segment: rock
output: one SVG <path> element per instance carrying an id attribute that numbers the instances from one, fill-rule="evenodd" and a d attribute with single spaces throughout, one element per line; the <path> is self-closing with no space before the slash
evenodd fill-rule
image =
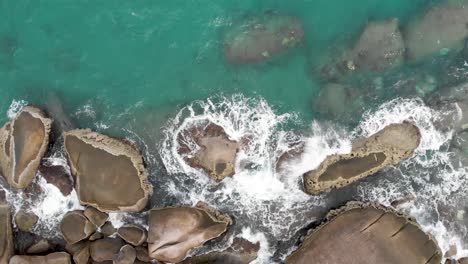
<path id="1" fill-rule="evenodd" d="M 145 248 L 141 246 L 135 248 L 136 252 L 136 257 L 139 261 L 146 262 L 151 262 L 152 260 L 153 259 L 149 257 L 147 248 Z"/>
<path id="2" fill-rule="evenodd" d="M 358 90 L 339 84 L 334 83 L 330 83 L 321 88 L 319 95 L 314 101 L 314 109 L 321 114 L 327 117 L 335 119 L 339 119 L 345 121 L 349 121 L 363 110 L 363 103 L 360 97 Z"/>
<path id="3" fill-rule="evenodd" d="M 356 69 L 364 69 L 378 71 L 384 71 L 400 65 L 404 62 L 405 44 L 401 33 L 399 29 L 399 24 L 398 19 L 393 18 L 383 21 L 369 22 L 366 26 L 357 42 L 355 43 L 354 47 L 347 56 L 346 61 L 352 61 Z"/>
<path id="4" fill-rule="evenodd" d="M 35 177 L 41 161 L 48 147 L 50 130 L 51 128 L 52 120 L 46 117 L 44 113 L 38 108 L 31 106 L 27 106 L 21 111 L 15 119 L 7 123 L 0 130 L 0 166 L 3 175 L 11 186 L 15 188 L 25 188 L 31 184 Z"/>
<path id="5" fill-rule="evenodd" d="M 303 40 L 304 36 L 304 31 L 302 23 L 297 18 L 293 17 L 274 14 L 264 14 L 264 15 L 252 18 L 240 24 L 233 26 L 227 33 L 224 38 L 224 54 L 227 61 L 233 64 L 246 64 L 261 63 L 269 60 L 279 54 L 283 53 Z"/>
<path id="6" fill-rule="evenodd" d="M 101 233 L 106 237 L 114 235 L 117 231 L 116 227 L 115 229 L 111 222 L 107 221 L 101 228 Z"/>
<path id="7" fill-rule="evenodd" d="M 249 264 L 257 258 L 257 254 L 260 248 L 260 244 L 258 243 L 254 244 L 242 238 L 235 238 L 232 245 L 228 249 L 221 251 L 216 251 L 212 252 L 199 256 L 192 257 L 185 260 L 180 264 L 202 264 L 206 263 L 215 264 Z"/>
<path id="8" fill-rule="evenodd" d="M 139 246 L 146 242 L 147 236 L 147 232 L 143 227 L 136 225 L 124 225 L 118 229 L 117 234 L 124 240 L 128 243 L 134 246 Z"/>
<path id="9" fill-rule="evenodd" d="M 71 264 L 70 254 L 63 252 L 55 252 L 57 253 L 52 253 L 46 256 L 27 256 L 17 255 L 11 258 L 9 264 Z"/>
<path id="10" fill-rule="evenodd" d="M 30 231 L 33 226 L 38 222 L 38 218 L 34 213 L 23 211 L 25 210 L 20 210 L 15 216 L 15 221 L 16 225 L 21 231 L 26 232 Z"/>
<path id="11" fill-rule="evenodd" d="M 57 187 L 64 196 L 68 196 L 72 192 L 73 188 L 73 183 L 70 175 L 69 175 L 64 167 L 55 165 L 50 165 L 40 164 L 39 171 L 41 175 L 48 183 L 53 185 Z"/>
<path id="12" fill-rule="evenodd" d="M 63 218 L 60 224 L 60 229 L 64 238 L 67 243 L 72 244 L 76 243 L 85 239 L 86 239 L 96 231 L 96 227 L 86 218 L 82 211 L 73 211 L 67 213 Z"/>
<path id="13" fill-rule="evenodd" d="M 468 264 L 468 256 L 467 258 L 463 258 L 458 260 L 458 263 L 461 264 Z"/>
<path id="14" fill-rule="evenodd" d="M 368 138 L 357 140 L 353 142 L 352 150 L 350 154 L 333 155 L 326 158 L 317 169 L 311 171 L 304 174 L 303 179 L 305 191 L 310 194 L 328 191 L 334 188 L 340 188 L 358 180 L 366 177 L 375 173 L 381 169 L 391 165 L 395 165 L 401 161 L 410 157 L 419 145 L 421 137 L 419 130 L 416 126 L 407 122 L 399 124 L 392 124 L 387 126 L 375 134 Z"/>
<path id="15" fill-rule="evenodd" d="M 11 222 L 11 215 L 10 206 L 6 204 L 0 203 L 0 264 L 6 264 L 14 253 L 13 234 Z"/>
<path id="16" fill-rule="evenodd" d="M 112 211 L 129 212 L 134 212 L 142 210 L 146 205 L 149 197 L 152 193 L 152 187 L 147 181 L 147 175 L 142 156 L 134 145 L 126 141 L 113 138 L 87 130 L 72 130 L 64 133 L 65 143 L 65 149 L 67 153 L 72 173 L 76 178 L 76 189 L 81 203 L 95 207 L 101 211 L 108 212 Z"/>
<path id="17" fill-rule="evenodd" d="M 108 261 L 112 261 L 115 254 L 117 254 L 124 245 L 124 243 L 121 239 L 113 238 L 103 238 L 105 239 L 98 240 L 91 243 L 90 250 L 90 254 L 92 259 L 97 262 Z"/>
<path id="18" fill-rule="evenodd" d="M 97 227 L 101 227 L 105 224 L 109 217 L 109 216 L 107 213 L 99 211 L 99 210 L 93 207 L 89 206 L 84 210 L 84 215 Z"/>
<path id="19" fill-rule="evenodd" d="M 117 255 L 114 256 L 113 261 L 114 264 L 132 264 L 135 262 L 136 258 L 136 253 L 135 249 L 131 246 L 130 245 L 127 245 L 123 246 L 117 254 Z"/>
<path id="20" fill-rule="evenodd" d="M 28 248 L 26 251 L 27 254 L 41 254 L 50 250 L 52 247 L 48 240 L 42 239 L 41 239 Z"/>
<path id="21" fill-rule="evenodd" d="M 415 264 L 439 264 L 442 260 L 442 254 L 436 242 L 428 235 L 424 233 L 416 222 L 390 209 L 373 204 L 349 203 L 345 208 L 331 212 L 327 218 L 327 222 L 307 235 L 298 249 L 286 259 L 286 264 L 292 264 L 311 263 L 311 259 L 315 263 L 354 264 L 373 264 L 377 263 L 394 264 L 408 263 Z"/>
<path id="22" fill-rule="evenodd" d="M 89 239 L 90 241 L 94 241 L 100 239 L 104 237 L 102 233 L 98 232 L 96 232 L 90 236 Z"/>
<path id="23" fill-rule="evenodd" d="M 149 222 L 148 247 L 149 256 L 159 261 L 166 262 L 180 262 L 185 258 L 190 250 L 200 246 L 207 241 L 217 237 L 224 233 L 232 222 L 229 216 L 223 215 L 205 204 L 200 204 L 195 207 L 184 207 L 174 208 L 154 209 L 150 211 Z"/>
<path id="24" fill-rule="evenodd" d="M 414 195 L 410 194 L 408 196 L 407 194 L 404 198 L 395 200 L 391 202 L 391 206 L 395 208 L 399 207 L 400 206 L 408 203 L 409 202 L 414 201 L 416 197 Z"/>
<path id="25" fill-rule="evenodd" d="M 190 151 L 185 142 L 187 137 L 194 141 L 200 148 L 195 154 L 186 158 L 186 161 L 193 167 L 202 169 L 214 180 L 218 182 L 223 180 L 224 178 L 232 176 L 235 174 L 235 163 L 237 153 L 240 147 L 238 142 L 229 139 L 223 128 L 212 123 L 203 123 L 193 128 L 186 134 L 179 134 L 177 139 L 179 144 L 179 153 L 186 154 Z"/>
<path id="26" fill-rule="evenodd" d="M 90 258 L 90 250 L 89 243 L 85 243 L 84 246 L 83 246 L 73 254 L 73 259 L 76 264 L 87 264 Z"/>
<path id="27" fill-rule="evenodd" d="M 443 55 L 449 51 L 457 52 L 462 50 L 464 46 L 464 40 L 468 35 L 468 8 L 467 1 L 446 1 L 430 8 L 424 16 L 409 23 L 405 30 L 404 34 L 408 59 L 415 61 L 437 53 Z"/>

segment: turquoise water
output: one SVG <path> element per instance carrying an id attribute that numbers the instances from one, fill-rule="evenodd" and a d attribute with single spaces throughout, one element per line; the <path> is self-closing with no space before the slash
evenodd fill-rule
<path id="1" fill-rule="evenodd" d="M 67 111 L 74 111 L 88 100 L 98 98 L 99 102 L 108 106 L 108 111 L 117 113 L 138 102 L 153 110 L 172 112 L 175 105 L 184 105 L 196 99 L 202 99 L 217 93 L 242 93 L 248 96 L 258 95 L 263 97 L 278 110 L 284 112 L 299 112 L 307 121 L 313 117 L 312 100 L 319 93 L 320 81 L 311 74 L 313 65 L 329 54 L 331 46 L 351 41 L 368 20 L 391 17 L 397 17 L 403 22 L 421 11 L 434 1 L 420 0 L 409 1 L 405 0 L 384 1 L 368 0 L 355 2 L 343 0 L 241 1 L 99 1 L 70 1 L 60 0 L 42 1 L 22 0 L 14 1 L 2 0 L 0 4 L 0 14 L 2 18 L 0 25 L 0 112 L 5 113 L 13 99 L 23 99 L 30 103 L 43 104 L 50 90 L 59 91 Z M 250 15 L 259 14 L 269 10 L 273 10 L 300 18 L 304 24 L 307 41 L 295 50 L 267 64 L 252 66 L 233 66 L 225 63 L 222 53 L 222 35 L 230 26 Z"/>

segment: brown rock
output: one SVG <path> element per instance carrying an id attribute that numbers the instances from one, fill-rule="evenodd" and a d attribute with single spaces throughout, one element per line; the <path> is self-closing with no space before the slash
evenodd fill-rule
<path id="1" fill-rule="evenodd" d="M 50 166 L 42 164 L 39 168 L 39 171 L 41 175 L 48 183 L 53 185 L 57 187 L 64 196 L 68 196 L 72 192 L 73 188 L 73 183 L 70 176 L 67 172 L 65 168 L 61 166 L 50 165 Z"/>
<path id="2" fill-rule="evenodd" d="M 189 150 L 184 142 L 188 136 L 197 143 L 201 148 L 191 157 L 186 158 L 186 160 L 192 167 L 201 168 L 214 180 L 218 182 L 223 180 L 224 178 L 232 176 L 235 174 L 235 166 L 236 156 L 239 149 L 239 143 L 229 139 L 223 128 L 212 123 L 205 123 L 191 129 L 191 130 L 186 133 L 178 135 L 178 141 L 180 146 L 179 153 L 186 154 Z"/>
<path id="3" fill-rule="evenodd" d="M 102 227 L 106 222 L 108 220 L 109 216 L 107 213 L 99 211 L 98 209 L 89 206 L 84 210 L 84 214 L 94 225 L 98 227 Z"/>
<path id="4" fill-rule="evenodd" d="M 135 262 L 136 258 L 136 253 L 135 249 L 131 246 L 130 245 L 126 245 L 122 247 L 118 253 L 114 256 L 113 261 L 114 264 L 132 264 Z"/>
<path id="5" fill-rule="evenodd" d="M 90 258 L 90 250 L 89 243 L 85 243 L 82 247 L 73 254 L 73 259 L 76 264 L 87 264 Z"/>
<path id="6" fill-rule="evenodd" d="M 0 264 L 6 264 L 14 253 L 13 234 L 11 223 L 11 213 L 9 205 L 0 203 Z"/>
<path id="7" fill-rule="evenodd" d="M 136 252 L 136 258 L 141 261 L 144 262 L 151 262 L 152 260 L 153 259 L 149 257 L 147 248 L 145 248 L 141 246 L 135 248 Z"/>
<path id="8" fill-rule="evenodd" d="M 365 205 L 358 203 L 349 203 L 345 208 L 332 212 L 328 217 L 327 222 L 306 236 L 299 249 L 286 259 L 287 264 L 311 263 L 312 259 L 314 263 L 355 264 L 373 264 L 377 263 L 394 264 L 408 263 L 415 264 L 440 264 L 442 259 L 442 254 L 436 242 L 428 235 L 423 232 L 418 224 L 394 211 L 377 205 Z"/>
<path id="9" fill-rule="evenodd" d="M 458 263 L 461 264 L 468 264 L 468 256 L 467 258 L 463 258 L 458 260 Z"/>
<path id="10" fill-rule="evenodd" d="M 17 255 L 11 258 L 10 262 L 8 263 L 13 264 L 71 264 L 70 254 L 63 252 L 55 252 L 57 253 L 52 253 L 46 256 L 25 256 Z"/>
<path id="11" fill-rule="evenodd" d="M 321 114 L 334 119 L 339 119 L 344 121 L 348 121 L 358 113 L 362 110 L 362 101 L 359 94 L 357 89 L 355 89 L 340 84 L 334 83 L 329 83 L 321 88 L 319 95 L 314 101 L 314 110 Z"/>
<path id="12" fill-rule="evenodd" d="M 62 234 L 67 243 L 73 244 L 88 238 L 92 234 L 96 231 L 96 227 L 84 216 L 83 211 L 73 211 L 67 213 L 63 218 L 60 227 Z"/>
<path id="13" fill-rule="evenodd" d="M 102 233 L 98 232 L 96 232 L 90 236 L 89 239 L 90 241 L 94 241 L 100 239 L 104 237 Z"/>
<path id="14" fill-rule="evenodd" d="M 399 124 L 392 124 L 366 139 L 356 140 L 353 144 L 352 150 L 350 154 L 334 155 L 328 157 L 322 162 L 318 168 L 304 174 L 304 188 L 307 193 L 317 193 L 327 191 L 333 188 L 340 188 L 358 180 L 373 174 L 385 167 L 396 164 L 412 155 L 414 151 L 419 145 L 421 136 L 418 128 L 414 125 L 407 122 Z"/>
<path id="15" fill-rule="evenodd" d="M 0 130 L 0 167 L 3 175 L 11 186 L 15 188 L 25 188 L 31 184 L 35 177 L 41 161 L 48 147 L 49 140 L 49 136 L 52 120 L 47 118 L 41 110 L 32 106 L 26 106 L 18 115 L 15 119 L 7 123 Z"/>
<path id="16" fill-rule="evenodd" d="M 418 60 L 439 52 L 443 49 L 448 49 L 457 52 L 462 50 L 464 45 L 464 40 L 468 35 L 468 30 L 467 26 L 468 20 L 468 8 L 467 1 L 462 0 L 457 3 L 454 1 L 446 1 L 430 8 L 424 16 L 409 23 L 405 30 L 405 40 L 407 52 L 407 57 L 411 60 Z"/>
<path id="17" fill-rule="evenodd" d="M 280 54 L 293 47 L 304 39 L 304 30 L 301 22 L 298 18 L 269 13 L 263 15 L 254 17 L 231 28 L 227 33 L 224 39 L 224 53 L 227 61 L 234 64 L 246 64 L 261 63 L 270 59 L 276 55 Z"/>
<path id="18" fill-rule="evenodd" d="M 185 258 L 190 250 L 200 246 L 207 241 L 217 237 L 224 233 L 232 221 L 229 217 L 218 212 L 213 209 L 208 210 L 206 205 L 201 205 L 201 207 L 184 207 L 174 208 L 154 209 L 150 211 L 149 222 L 148 247 L 149 256 L 157 260 L 165 262 L 180 262 Z"/>
<path id="19" fill-rule="evenodd" d="M 107 221 L 101 228 L 101 233 L 106 237 L 114 235 L 117 231 L 116 227 L 115 229 L 111 222 Z"/>
<path id="20" fill-rule="evenodd" d="M 257 258 L 257 254 L 260 248 L 260 244 L 258 243 L 254 244 L 244 239 L 240 238 L 235 238 L 232 245 L 227 249 L 223 251 L 216 251 L 212 252 L 199 256 L 192 257 L 185 260 L 180 264 L 202 264 L 206 263 L 215 264 L 249 264 Z"/>
<path id="21" fill-rule="evenodd" d="M 52 247 L 48 240 L 42 239 L 41 239 L 28 248 L 26 251 L 27 254 L 40 254 L 49 251 L 51 248 Z"/>
<path id="22" fill-rule="evenodd" d="M 115 254 L 117 254 L 124 244 L 124 243 L 121 239 L 113 238 L 106 238 L 92 242 L 90 248 L 90 252 L 91 258 L 95 261 L 99 262 L 106 261 L 112 261 Z"/>
<path id="23" fill-rule="evenodd" d="M 93 206 L 103 212 L 118 211 L 133 212 L 142 210 L 146 205 L 149 197 L 152 193 L 152 187 L 147 181 L 147 175 L 144 165 L 142 156 L 135 146 L 126 141 L 113 138 L 88 130 L 73 130 L 64 133 L 65 143 L 65 148 L 67 152 L 72 173 L 76 178 L 76 188 L 81 203 Z"/>
<path id="24" fill-rule="evenodd" d="M 30 231 L 33 226 L 38 222 L 38 218 L 34 213 L 28 212 L 23 211 L 25 210 L 20 210 L 15 216 L 15 221 L 16 225 L 21 231 L 26 232 Z"/>
<path id="25" fill-rule="evenodd" d="M 118 235 L 124 240 L 128 243 L 134 246 L 139 246 L 146 242 L 147 236 L 147 232 L 143 227 L 136 225 L 126 225 L 121 227 L 120 227 L 117 232 Z"/>

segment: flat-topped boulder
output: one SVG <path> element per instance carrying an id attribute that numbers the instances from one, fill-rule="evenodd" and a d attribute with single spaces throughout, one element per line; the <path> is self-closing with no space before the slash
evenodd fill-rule
<path id="1" fill-rule="evenodd" d="M 187 255 L 189 251 L 202 245 L 206 242 L 223 234 L 227 229 L 228 225 L 232 224 L 231 218 L 200 202 L 196 207 L 182 207 L 172 208 L 154 209 L 150 211 L 149 219 L 148 250 L 149 256 L 159 261 L 176 263 L 182 261 Z"/>
<path id="2" fill-rule="evenodd" d="M 93 234 L 96 230 L 96 226 L 92 223 L 86 217 L 83 213 L 83 211 L 73 211 L 66 213 L 60 224 L 60 229 L 63 236 L 65 240 L 68 244 L 74 244 L 78 242 L 86 239 Z"/>
<path id="3" fill-rule="evenodd" d="M 57 253 L 52 253 L 46 256 L 33 256 L 21 255 L 17 255 L 11 258 L 9 264 L 72 264 L 71 259 L 69 254 L 64 252 L 55 252 Z"/>
<path id="4" fill-rule="evenodd" d="M 202 169 L 214 180 L 218 182 L 235 174 L 235 166 L 237 153 L 240 147 L 240 143 L 230 139 L 222 127 L 209 122 L 206 122 L 199 124 L 182 134 L 178 134 L 179 153 L 185 155 L 185 159 L 188 164 L 193 167 Z M 187 145 L 186 140 L 192 141 L 199 146 L 195 153 L 189 153 L 193 150 Z"/>
<path id="5" fill-rule="evenodd" d="M 283 53 L 302 41 L 304 37 L 304 31 L 302 23 L 298 18 L 271 13 L 268 13 L 245 20 L 229 29 L 224 38 L 224 54 L 227 61 L 234 64 L 246 64 L 261 63 L 266 61 L 279 54 Z"/>
<path id="6" fill-rule="evenodd" d="M 49 136 L 51 128 L 52 120 L 46 117 L 42 110 L 32 106 L 25 106 L 22 110 L 13 120 L 5 124 L 0 130 L 0 167 L 1 173 L 12 187 L 22 189 L 27 187 L 31 184 L 35 177 L 42 158 L 47 150 L 49 142 Z"/>
<path id="7" fill-rule="evenodd" d="M 329 263 L 338 264 L 373 264 L 377 263 L 394 264 L 410 263 L 415 264 L 440 264 L 442 259 L 442 253 L 435 240 L 429 235 L 423 232 L 420 226 L 413 220 L 397 212 L 379 205 L 352 202 L 343 208 L 332 212 L 327 217 L 327 221 L 319 227 L 308 234 L 303 241 L 300 247 L 285 260 L 287 264 Z"/>
<path id="8" fill-rule="evenodd" d="M 388 166 L 394 165 L 410 157 L 420 144 L 421 136 L 418 128 L 414 125 L 408 122 L 398 124 L 392 124 L 387 126 L 375 134 L 367 138 L 357 140 L 353 142 L 351 153 L 348 154 L 334 155 L 328 157 L 321 163 L 317 169 L 308 172 L 303 175 L 303 180 L 304 188 L 307 193 L 318 193 L 330 190 L 334 188 L 340 188 L 358 180 L 367 177 Z"/>
<path id="9" fill-rule="evenodd" d="M 145 207 L 152 192 L 152 187 L 147 181 L 147 175 L 142 156 L 135 145 L 127 141 L 114 138 L 94 132 L 88 129 L 82 130 L 72 130 L 64 133 L 65 147 L 72 173 L 76 179 L 75 187 L 81 203 L 95 207 L 99 210 L 105 212 L 119 211 L 124 212 L 133 212 L 140 211 Z"/>
<path id="10" fill-rule="evenodd" d="M 11 222 L 11 210 L 10 206 L 6 204 L 0 203 L 0 264 L 6 264 L 14 253 L 13 232 Z"/>
<path id="11" fill-rule="evenodd" d="M 408 59 L 415 61 L 436 54 L 444 54 L 450 51 L 457 52 L 461 51 L 464 46 L 464 41 L 468 34 L 468 1 L 461 0 L 459 1 L 445 1 L 430 8 L 422 18 L 418 18 L 409 23 L 405 30 L 404 34 Z"/>

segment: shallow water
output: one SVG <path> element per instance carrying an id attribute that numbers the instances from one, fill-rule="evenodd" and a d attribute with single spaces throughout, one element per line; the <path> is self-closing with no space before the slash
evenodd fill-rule
<path id="1" fill-rule="evenodd" d="M 346 120 L 318 114 L 313 103 L 324 83 L 318 72 L 318 67 L 331 58 L 339 50 L 353 42 L 367 21 L 396 17 L 402 23 L 420 15 L 430 6 L 440 1 L 417 0 L 365 1 L 326 0 L 248 1 L 118 1 L 109 2 L 81 1 L 16 1 L 0 0 L 0 86 L 0 119 L 2 123 L 28 103 L 55 110 L 61 103 L 65 112 L 77 127 L 87 127 L 115 136 L 124 136 L 136 142 L 143 149 L 155 189 L 151 207 L 190 204 L 203 200 L 236 217 L 236 223 L 225 237 L 208 244 L 194 253 L 225 247 L 231 237 L 238 234 L 261 243 L 262 249 L 258 263 L 280 262 L 295 246 L 302 229 L 321 219 L 328 210 L 342 205 L 349 200 L 377 201 L 387 205 L 410 194 L 417 198 L 400 208 L 417 219 L 438 241 L 445 252 L 452 245 L 458 246 L 458 256 L 468 256 L 468 221 L 463 217 L 466 210 L 468 185 L 465 168 L 459 165 L 449 147 L 454 132 L 438 123 L 446 112 L 429 103 L 429 97 L 422 98 L 411 84 L 433 77 L 441 89 L 465 82 L 468 72 L 463 59 L 457 56 L 436 57 L 419 64 L 406 65 L 385 73 L 363 73 L 346 79 L 368 100 Z M 411 120 L 422 130 L 422 143 L 412 158 L 375 176 L 340 190 L 317 196 L 308 196 L 300 190 L 300 175 L 318 166 L 327 155 L 350 152 L 351 139 L 371 135 L 389 123 Z M 267 63 L 256 65 L 228 65 L 223 56 L 223 36 L 228 29 L 243 19 L 267 12 L 276 12 L 297 17 L 304 23 L 305 41 L 301 45 Z M 202 120 L 207 119 L 223 127 L 233 140 L 249 136 L 251 143 L 238 159 L 236 176 L 219 184 L 211 183 L 202 173 L 187 166 L 176 150 L 176 134 Z M 42 218 L 36 231 L 44 235 L 57 236 L 48 230 L 54 229 L 65 211 L 79 207 L 75 196 L 64 197 L 39 177 L 38 183 L 47 190 L 40 201 L 29 201 L 21 192 L 10 193 L 10 201 L 15 200 L 15 208 L 32 207 Z M 280 174 L 275 172 L 276 160 L 297 142 L 304 142 L 305 152 L 300 159 L 290 162 Z M 144 222 L 144 215 L 113 215 L 112 219 L 117 225 L 130 221 Z M 64 162 L 61 152 L 56 150 L 48 162 Z"/>

